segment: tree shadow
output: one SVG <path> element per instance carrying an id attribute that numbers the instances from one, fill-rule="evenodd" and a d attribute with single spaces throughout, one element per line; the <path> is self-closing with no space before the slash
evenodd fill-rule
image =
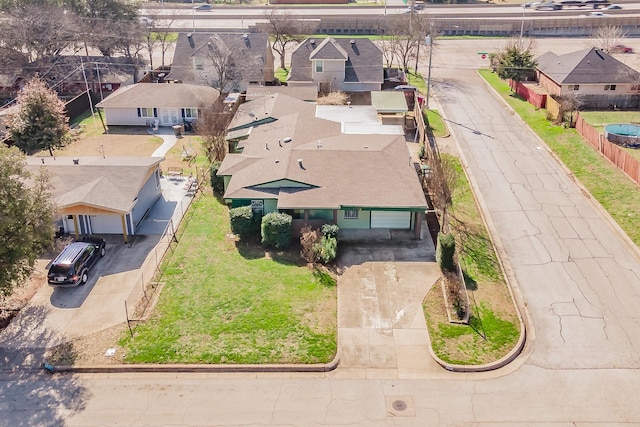
<path id="1" fill-rule="evenodd" d="M 0 360 L 4 369 L 0 372 L 0 393 L 2 397 L 1 424 L 15 427 L 40 426 L 57 426 L 64 425 L 68 417 L 83 411 L 91 394 L 78 377 L 69 374 L 55 373 L 55 367 L 47 361 L 48 344 L 57 343 L 58 356 L 67 363 L 75 361 L 77 356 L 73 346 L 58 334 L 46 328 L 37 329 L 49 310 L 41 306 L 28 306 L 0 335 Z M 45 362 L 52 370 L 42 369 Z"/>

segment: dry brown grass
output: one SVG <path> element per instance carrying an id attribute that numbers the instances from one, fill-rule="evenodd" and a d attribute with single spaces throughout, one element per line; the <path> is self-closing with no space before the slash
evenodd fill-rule
<path id="1" fill-rule="evenodd" d="M 346 105 L 348 100 L 348 96 L 346 93 L 339 91 L 335 92 L 332 92 L 324 96 L 318 98 L 317 103 L 319 105 Z"/>

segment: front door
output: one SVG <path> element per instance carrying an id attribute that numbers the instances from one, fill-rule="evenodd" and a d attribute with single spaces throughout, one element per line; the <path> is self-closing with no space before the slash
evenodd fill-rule
<path id="1" fill-rule="evenodd" d="M 160 108 L 161 125 L 168 126 L 180 123 L 180 113 L 179 109 L 165 108 Z"/>

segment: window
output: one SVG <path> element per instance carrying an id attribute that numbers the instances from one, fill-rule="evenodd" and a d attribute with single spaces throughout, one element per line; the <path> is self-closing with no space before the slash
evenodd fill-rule
<path id="1" fill-rule="evenodd" d="M 154 112 L 154 108 L 139 108 L 139 112 L 140 112 L 139 116 L 141 117 L 148 118 L 153 118 L 155 117 Z"/>
<path id="2" fill-rule="evenodd" d="M 197 118 L 198 114 L 198 112 L 197 108 L 185 108 L 184 111 L 184 117 L 187 118 Z"/>
<path id="3" fill-rule="evenodd" d="M 568 90 L 578 91 L 580 85 L 569 85 L 568 88 Z"/>
<path id="4" fill-rule="evenodd" d="M 604 91 L 605 89 L 605 91 L 609 90 L 614 91 L 616 90 L 616 86 L 615 84 L 613 85 L 605 85 Z"/>
<path id="5" fill-rule="evenodd" d="M 344 218 L 347 219 L 358 219 L 358 210 L 356 209 L 348 209 L 344 211 Z"/>
<path id="6" fill-rule="evenodd" d="M 203 70 L 204 68 L 204 62 L 202 58 L 194 58 L 194 63 L 196 71 L 197 70 Z"/>
<path id="7" fill-rule="evenodd" d="M 315 69 L 316 73 L 322 73 L 323 71 L 323 61 L 319 60 L 315 61 Z"/>

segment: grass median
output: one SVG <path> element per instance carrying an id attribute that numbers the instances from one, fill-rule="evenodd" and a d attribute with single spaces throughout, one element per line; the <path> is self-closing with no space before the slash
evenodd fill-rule
<path id="1" fill-rule="evenodd" d="M 503 276 L 493 247 L 459 159 L 450 155 L 442 154 L 443 161 L 450 163 L 457 172 L 458 178 L 453 191 L 451 213 L 451 227 L 456 239 L 468 293 L 471 301 L 470 325 L 453 324 L 449 323 L 444 306 L 444 298 L 439 287 L 431 290 L 424 301 L 423 306 L 433 350 L 437 356 L 445 362 L 464 365 L 474 365 L 488 363 L 499 359 L 512 350 L 518 341 L 520 326 L 514 304 Z"/>
<path id="2" fill-rule="evenodd" d="M 581 137 L 575 129 L 566 129 L 562 126 L 553 125 L 546 117 L 546 110 L 536 108 L 510 90 L 509 86 L 490 70 L 479 70 L 481 75 L 506 101 L 514 110 L 548 146 L 590 193 L 606 210 L 636 245 L 640 245 L 640 192 L 637 185 L 622 172 L 594 149 Z"/>
<path id="3" fill-rule="evenodd" d="M 324 363 L 332 360 L 336 352 L 336 282 L 321 271 L 313 271 L 301 263 L 297 250 L 267 253 L 258 244 L 237 242 L 229 238 L 228 208 L 212 196 L 204 195 L 193 204 L 190 219 L 180 232 L 181 236 L 173 254 L 163 265 L 162 281 L 164 286 L 155 310 L 149 321 L 136 326 L 133 340 L 129 335 L 119 343 L 126 348 L 128 363 L 180 363 L 241 364 Z"/>

